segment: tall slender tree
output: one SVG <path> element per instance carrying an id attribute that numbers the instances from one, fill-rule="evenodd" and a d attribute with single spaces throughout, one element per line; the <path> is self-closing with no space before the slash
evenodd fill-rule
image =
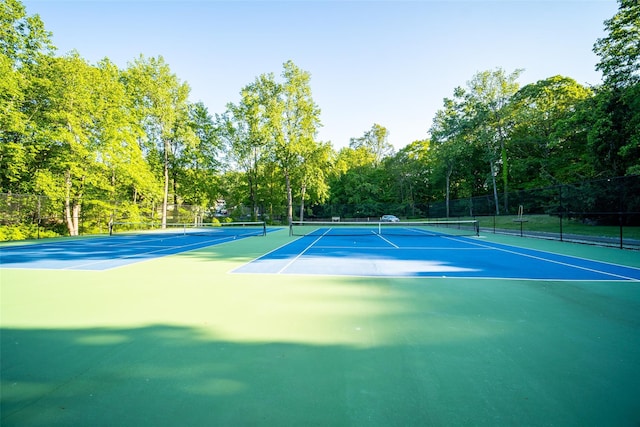
<path id="1" fill-rule="evenodd" d="M 188 105 L 188 118 L 186 124 L 189 128 L 194 138 L 192 144 L 186 144 L 181 155 L 177 160 L 182 186 L 182 195 L 187 203 L 203 207 L 210 206 L 217 199 L 216 176 L 221 171 L 220 152 L 222 144 L 218 128 L 203 102 Z"/>
<path id="2" fill-rule="evenodd" d="M 271 138 L 266 110 L 272 99 L 277 96 L 277 85 L 272 74 L 266 74 L 259 77 L 252 83 L 244 87 L 240 93 L 241 99 L 238 104 L 228 103 L 226 112 L 217 118 L 220 133 L 227 147 L 227 160 L 232 166 L 237 167 L 244 171 L 247 184 L 249 201 L 253 218 L 257 217 L 260 172 L 265 168 L 267 147 Z"/>
<path id="3" fill-rule="evenodd" d="M 502 173 L 502 180 L 504 195 L 504 211 L 508 211 L 509 158 L 507 148 L 508 134 L 512 121 L 510 117 L 511 113 L 509 100 L 520 89 L 517 80 L 523 70 L 517 70 L 507 75 L 503 69 L 499 68 L 495 70 L 477 73 L 467 84 L 466 101 L 473 115 L 473 127 L 476 138 L 486 149 L 487 160 L 489 164 L 490 173 L 496 206 L 496 214 L 499 214 L 498 192 L 496 182 L 496 177 L 499 172 L 497 168 L 501 167 Z"/>
<path id="4" fill-rule="evenodd" d="M 374 164 L 379 165 L 383 159 L 393 154 L 394 152 L 393 146 L 388 142 L 389 132 L 385 127 L 375 123 L 372 128 L 365 132 L 363 136 L 358 138 L 351 138 L 349 146 L 354 149 L 357 149 L 361 147 L 371 152 L 374 157 Z"/>
<path id="5" fill-rule="evenodd" d="M 313 203 L 322 203 L 328 198 L 329 189 L 327 181 L 330 168 L 330 162 L 333 151 L 329 143 L 317 143 L 307 154 L 304 161 L 296 171 L 294 181 L 298 184 L 300 201 L 299 220 L 304 220 L 305 204 L 308 199 Z"/>
<path id="6" fill-rule="evenodd" d="M 433 183 L 437 185 L 444 176 L 445 214 L 448 219 L 450 215 L 450 205 L 452 188 L 461 186 L 453 184 L 455 176 L 463 176 L 465 171 L 472 166 L 464 163 L 465 153 L 471 150 L 473 145 L 470 135 L 472 126 L 468 105 L 464 103 L 466 92 L 462 87 L 456 87 L 453 98 L 445 98 L 443 102 L 443 108 L 437 111 L 431 127 L 430 132 L 433 150 L 432 154 L 433 162 Z"/>
<path id="7" fill-rule="evenodd" d="M 187 83 L 181 82 L 161 56 L 154 58 L 147 58 L 141 56 L 131 64 L 126 72 L 126 79 L 129 91 L 134 95 L 136 115 L 145 130 L 145 139 L 149 149 L 157 151 L 160 156 L 162 168 L 163 190 L 162 213 L 162 227 L 165 228 L 167 223 L 167 212 L 170 182 L 170 170 L 173 158 L 181 149 L 181 145 L 193 143 L 193 135 L 184 124 L 188 116 L 188 97 L 190 89 Z"/>
<path id="8" fill-rule="evenodd" d="M 320 110 L 313 100 L 310 84 L 310 74 L 302 70 L 291 61 L 287 61 L 283 66 L 282 75 L 284 82 L 276 86 L 275 96 L 268 102 L 266 109 L 271 135 L 271 147 L 273 158 L 284 176 L 287 205 L 287 219 L 290 224 L 293 219 L 293 205 L 292 182 L 296 169 L 301 167 L 308 159 L 312 158 L 317 146 L 316 135 L 320 124 Z"/>

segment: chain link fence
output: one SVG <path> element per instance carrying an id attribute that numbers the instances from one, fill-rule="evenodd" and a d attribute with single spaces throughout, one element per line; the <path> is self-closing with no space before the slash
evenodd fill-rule
<path id="1" fill-rule="evenodd" d="M 325 205 L 306 207 L 303 219 L 377 220 L 382 214 L 392 214 L 404 219 L 479 219 L 482 232 L 516 234 L 550 239 L 567 240 L 640 249 L 640 175 L 634 175 L 502 193 L 496 197 L 489 195 L 429 203 L 401 204 L 369 203 L 358 205 Z M 68 235 L 63 202 L 36 195 L 0 194 L 0 240 L 19 240 Z M 80 234 L 107 233 L 112 223 L 144 224 L 158 228 L 162 220 L 162 205 L 153 201 L 116 201 L 84 200 L 77 221 Z M 212 220 L 214 213 L 204 207 L 172 203 L 167 209 L 167 224 L 199 223 Z M 294 207 L 294 215 L 299 218 L 299 209 Z"/>
<path id="2" fill-rule="evenodd" d="M 69 235 L 65 213 L 64 202 L 39 195 L 32 195 L 0 193 L 0 241 L 35 239 Z M 78 218 L 72 218 L 78 225 L 79 235 L 98 234 L 107 234 L 112 223 L 128 224 L 130 229 L 158 228 L 162 221 L 162 205 L 154 202 L 118 202 L 98 200 L 83 200 Z M 167 208 L 167 224 L 195 224 L 202 223 L 209 213 L 203 207 L 181 204 L 169 204 Z"/>
<path id="3" fill-rule="evenodd" d="M 325 205 L 314 207 L 306 212 L 307 219 L 326 219 L 337 217 L 352 220 L 375 220 L 384 214 L 392 214 L 407 220 L 420 218 L 431 219 L 478 219 L 483 232 L 516 234 L 526 236 L 589 243 L 627 248 L 640 249 L 640 175 L 628 176 L 587 181 L 498 194 L 496 199 L 493 194 L 424 204 L 393 204 L 373 203 L 362 205 Z"/>

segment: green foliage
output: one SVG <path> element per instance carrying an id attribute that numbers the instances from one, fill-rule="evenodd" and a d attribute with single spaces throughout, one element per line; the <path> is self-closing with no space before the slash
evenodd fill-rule
<path id="1" fill-rule="evenodd" d="M 393 154 L 394 150 L 392 145 L 388 141 L 389 132 L 386 128 L 378 124 L 374 124 L 370 130 L 366 131 L 362 137 L 358 138 L 351 138 L 349 147 L 355 150 L 362 149 L 368 152 L 373 158 L 376 165 L 381 163 L 383 159 Z"/>
<path id="2" fill-rule="evenodd" d="M 18 0 L 3 0 L 0 5 L 0 191 L 31 192 L 30 179 L 33 175 L 35 163 L 39 160 L 30 140 L 31 131 L 38 126 L 33 114 L 41 107 L 38 103 L 42 89 L 46 87 L 39 76 L 39 64 L 51 55 L 52 47 L 50 40 L 51 34 L 44 30 L 44 25 L 38 16 L 27 16 L 25 8 Z"/>
<path id="3" fill-rule="evenodd" d="M 377 123 L 336 153 L 330 142 L 316 141 L 321 111 L 312 98 L 311 74 L 290 61 L 283 64 L 281 74 L 263 73 L 240 90 L 240 100 L 212 118 L 204 104 L 189 102 L 189 85 L 178 78 L 162 57 L 139 57 L 122 70 L 106 58 L 92 65 L 75 52 L 56 57 L 49 33 L 38 16 L 28 16 L 19 0 L 3 0 L 0 9 L 0 193 L 45 194 L 59 217 L 50 223 L 67 227 L 60 233 L 101 232 L 110 219 L 143 222 L 154 220 L 192 222 L 197 213 L 210 209 L 222 197 L 236 219 L 256 218 L 261 214 L 271 219 L 292 218 L 294 202 L 300 205 L 299 218 L 319 212 L 323 203 L 357 206 L 352 214 L 375 217 L 391 206 L 413 215 L 421 205 L 444 199 L 465 198 L 493 193 L 495 209 L 499 209 L 497 191 L 536 187 L 597 177 L 640 173 L 640 84 L 639 80 L 640 12 L 637 1 L 620 0 L 618 13 L 604 24 L 607 35 L 593 45 L 600 60 L 595 68 L 603 72 L 604 85 L 588 89 L 568 77 L 554 76 L 519 88 L 520 69 L 508 74 L 500 68 L 476 73 L 464 87 L 457 87 L 435 115 L 428 140 L 416 141 L 395 152 L 388 141 L 389 131 Z M 16 228 L 6 234 L 30 236 L 28 229 Z M 503 212 L 510 209 L 505 196 Z"/>
<path id="4" fill-rule="evenodd" d="M 592 95 L 592 91 L 567 77 L 555 76 L 525 86 L 516 93 L 510 102 L 515 123 L 509 135 L 509 152 L 511 156 L 512 183 L 515 188 L 529 188 L 540 187 L 592 176 L 590 165 L 584 161 L 587 155 L 586 132 L 577 120 L 576 113 Z"/>
<path id="5" fill-rule="evenodd" d="M 42 227 L 38 231 L 38 226 L 34 224 L 17 224 L 13 225 L 0 225 L 0 241 L 16 241 L 43 238 L 51 238 L 61 236 L 53 230 L 48 230 Z"/>
<path id="6" fill-rule="evenodd" d="M 619 0 L 619 10 L 613 17 L 604 23 L 608 36 L 598 39 L 594 45 L 593 50 L 601 59 L 596 66 L 597 70 L 602 71 L 606 86 L 614 88 L 624 87 L 640 83 L 640 3 L 636 0 Z"/>
<path id="7" fill-rule="evenodd" d="M 0 4 L 0 53 L 8 58 L 15 64 L 16 68 L 26 67 L 36 61 L 40 55 L 47 55 L 51 53 L 53 49 L 51 42 L 51 33 L 45 30 L 43 22 L 37 15 L 33 16 L 27 16 L 25 6 L 18 0 L 3 0 Z"/>
<path id="8" fill-rule="evenodd" d="M 635 0 L 619 0 L 619 10 L 613 17 L 604 23 L 607 36 L 596 41 L 593 50 L 601 58 L 595 68 L 603 72 L 604 84 L 598 91 L 595 98 L 591 104 L 585 119 L 589 124 L 588 142 L 594 167 L 599 173 L 616 175 L 640 173 L 640 3 Z"/>
<path id="9" fill-rule="evenodd" d="M 313 100 L 310 85 L 310 74 L 300 69 L 291 60 L 283 64 L 282 82 L 278 82 L 272 73 L 259 75 L 255 81 L 242 89 L 239 105 L 229 104 L 226 113 L 219 117 L 219 129 L 229 148 L 230 159 L 237 168 L 245 172 L 247 198 L 243 200 L 249 203 L 250 215 L 255 219 L 257 210 L 266 203 L 272 208 L 284 199 L 287 207 L 287 217 L 291 220 L 294 193 L 300 198 L 301 203 L 311 198 L 318 202 L 326 197 L 325 173 L 330 155 L 330 147 L 315 140 L 320 121 L 320 110 Z M 270 179 L 277 169 L 284 185 L 284 193 L 274 193 L 277 186 Z"/>
<path id="10" fill-rule="evenodd" d="M 597 91 L 596 96 L 588 100 L 581 114 L 582 123 L 587 126 L 587 136 L 588 160 L 593 166 L 595 173 L 600 176 L 608 176 L 633 175 L 640 168 L 640 100 L 640 83 L 623 89 L 612 89 L 604 87 Z"/>
<path id="11" fill-rule="evenodd" d="M 170 183 L 174 184 L 174 205 L 179 197 L 176 193 L 183 154 L 198 144 L 197 127 L 189 117 L 189 108 L 188 97 L 190 89 L 187 83 L 180 82 L 177 76 L 171 72 L 170 68 L 162 56 L 155 58 L 146 58 L 141 55 L 126 71 L 124 79 L 132 97 L 133 110 L 144 130 L 144 142 L 147 149 L 159 153 L 158 163 L 162 164 L 161 179 L 163 183 L 162 200 L 162 227 L 166 226 L 167 221 Z"/>

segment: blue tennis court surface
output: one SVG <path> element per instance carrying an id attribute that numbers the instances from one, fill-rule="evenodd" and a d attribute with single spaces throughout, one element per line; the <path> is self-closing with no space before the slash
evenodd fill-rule
<path id="1" fill-rule="evenodd" d="M 338 236 L 323 233 L 302 237 L 235 270 L 235 273 L 298 274 L 374 277 L 415 277 L 543 280 L 620 281 L 640 281 L 640 269 L 613 264 L 489 242 L 477 237 L 439 236 L 420 237 L 371 235 L 349 236 Z"/>
<path id="2" fill-rule="evenodd" d="M 206 235 L 169 232 L 152 232 L 137 234 L 128 234 L 72 240 L 44 242 L 30 245 L 10 246 L 0 248 L 0 267 L 5 268 L 74 270 L 105 270 L 160 257 L 194 250 L 231 241 L 253 235 L 235 231 L 230 233 L 220 230 L 220 233 L 211 232 Z"/>

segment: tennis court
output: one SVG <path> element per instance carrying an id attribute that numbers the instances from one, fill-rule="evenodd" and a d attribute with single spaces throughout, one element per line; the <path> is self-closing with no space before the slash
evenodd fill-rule
<path id="1" fill-rule="evenodd" d="M 421 223 L 363 224 L 307 223 L 299 225 L 302 231 L 295 230 L 301 238 L 271 252 L 236 270 L 237 273 L 300 274 L 337 275 L 372 277 L 416 277 L 492 279 L 551 280 L 605 280 L 640 281 L 640 269 L 604 262 L 488 242 L 477 235 L 477 228 L 468 226 L 471 221 L 451 222 L 446 227 L 441 224 Z"/>
<path id="2" fill-rule="evenodd" d="M 16 247 L 3 245 L 0 274 L 1 425 L 10 426 L 122 425 L 385 426 L 515 425 L 538 426 L 637 426 L 640 422 L 640 280 L 640 253 L 633 251 L 498 235 L 475 236 L 472 229 L 412 238 L 404 231 L 373 233 L 362 226 L 347 235 L 331 234 L 323 226 L 316 232 L 291 233 L 285 228 L 270 230 L 265 236 L 217 240 L 211 236 L 173 236 L 179 241 L 204 244 L 170 252 L 170 248 L 186 245 L 152 243 L 160 234 L 106 236 L 31 244 L 30 259 L 4 258 Z M 80 263 L 101 262 L 111 250 L 130 261 L 98 270 Z M 105 246 L 114 243 L 130 249 L 123 251 Z M 70 261 L 61 254 L 65 249 L 74 253 Z M 162 256 L 144 254 L 158 250 Z"/>
<path id="3" fill-rule="evenodd" d="M 52 269 L 75 270 L 104 270 L 161 257 L 199 249 L 233 240 L 256 236 L 266 235 L 266 225 L 261 222 L 245 222 L 216 226 L 169 225 L 166 229 L 144 230 L 129 230 L 130 225 L 125 223 L 119 224 L 122 228 L 109 236 L 94 237 L 85 239 L 48 241 L 39 244 L 7 246 L 0 249 L 0 258 L 3 268 Z"/>

